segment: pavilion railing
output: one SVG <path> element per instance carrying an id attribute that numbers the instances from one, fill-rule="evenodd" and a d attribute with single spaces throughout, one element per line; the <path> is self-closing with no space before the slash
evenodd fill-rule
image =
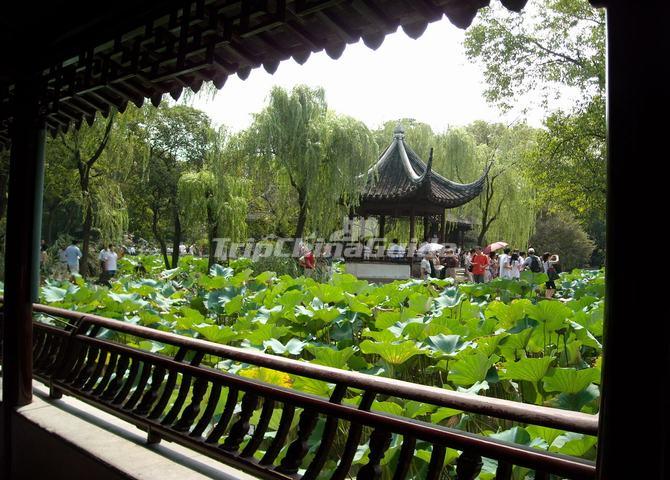
<path id="1" fill-rule="evenodd" d="M 595 479 L 595 466 L 592 462 L 374 410 L 374 401 L 392 398 L 410 400 L 524 424 L 533 424 L 592 435 L 597 434 L 597 416 L 461 393 L 307 363 L 246 349 L 231 347 L 93 315 L 34 304 L 34 376 L 49 386 L 53 398 L 69 394 L 130 422 L 147 432 L 149 443 L 171 440 L 263 479 L 380 478 L 383 460 L 392 442 L 400 447 L 393 480 L 407 479 L 416 448 L 430 446 L 429 466 L 422 471 L 422 478 L 446 478 L 445 456 L 448 448 L 461 452 L 456 462 L 457 480 L 476 479 L 482 467 L 482 457 L 497 460 L 496 480 L 511 479 L 515 464 L 535 471 L 535 480 L 554 478 Z M 299 391 L 272 379 L 272 375 L 242 375 L 231 373 L 234 365 L 257 372 L 282 372 L 306 379 L 326 382 L 334 389 L 328 398 Z M 363 447 L 368 453 L 364 466 L 354 462 L 355 455 Z M 168 347 L 174 354 L 151 353 L 150 345 Z M 224 361 L 228 371 L 215 367 Z"/>

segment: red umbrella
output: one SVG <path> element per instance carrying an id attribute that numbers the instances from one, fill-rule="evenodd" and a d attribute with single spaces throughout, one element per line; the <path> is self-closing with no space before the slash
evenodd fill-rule
<path id="1" fill-rule="evenodd" d="M 495 251 L 508 246 L 508 243 L 500 241 L 492 243 L 484 248 L 483 253 L 488 254 L 493 251 Z"/>

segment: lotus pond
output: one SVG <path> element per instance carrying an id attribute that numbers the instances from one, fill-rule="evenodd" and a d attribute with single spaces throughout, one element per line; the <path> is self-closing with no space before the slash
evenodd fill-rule
<path id="1" fill-rule="evenodd" d="M 545 300 L 540 290 L 546 276 L 525 273 L 521 281 L 498 279 L 490 283 L 452 285 L 450 280 L 408 281 L 377 285 L 337 272 L 326 283 L 303 277 L 278 276 L 271 272 L 254 273 L 252 262 L 242 259 L 207 270 L 207 260 L 186 257 L 179 268 L 162 271 L 160 258 L 148 256 L 121 259 L 119 275 L 110 288 L 89 284 L 79 278 L 76 282 L 48 280 L 41 290 L 41 303 L 100 315 L 223 344 L 257 349 L 275 355 L 448 389 L 594 414 L 598 409 L 604 306 L 604 271 L 576 271 L 561 274 L 557 298 Z M 391 399 L 374 402 L 372 409 L 462 429 L 538 448 L 594 460 L 597 438 L 543 427 L 526 426 L 409 401 Z M 319 395 L 330 395 L 333 385 L 256 367 L 220 362 L 213 366 L 238 374 Z M 427 466 L 430 456 L 429 447 L 424 451 L 419 448 L 412 469 L 417 478 Z M 153 342 L 139 342 L 133 346 L 167 354 L 171 347 Z M 396 439 L 385 458 L 386 474 L 393 470 L 394 449 L 400 450 Z M 485 462 L 479 478 L 492 479 L 495 475 L 495 462 Z M 365 464 L 366 449 L 361 448 L 355 459 Z M 526 472 L 517 467 L 514 478 L 525 478 Z M 453 462 L 458 454 L 449 452 L 446 462 Z"/>

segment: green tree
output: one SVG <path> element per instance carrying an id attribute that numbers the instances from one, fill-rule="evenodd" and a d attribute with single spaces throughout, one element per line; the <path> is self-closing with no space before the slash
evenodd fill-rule
<path id="1" fill-rule="evenodd" d="M 531 243 L 539 254 L 546 252 L 559 255 L 561 265 L 564 270 L 587 266 L 595 247 L 594 243 L 589 237 L 576 219 L 567 213 L 545 213 L 538 218 L 534 235 L 531 239 Z"/>
<path id="2" fill-rule="evenodd" d="M 214 135 L 203 166 L 200 170 L 187 172 L 180 177 L 178 184 L 178 199 L 182 209 L 186 230 L 193 232 L 204 228 L 207 238 L 209 266 L 215 263 L 215 238 L 223 237 L 236 241 L 240 240 L 246 235 L 246 220 L 248 209 L 248 181 L 234 172 L 240 169 L 226 155 L 226 137 L 225 130 L 221 129 Z"/>
<path id="3" fill-rule="evenodd" d="M 46 182 L 47 190 L 47 206 L 51 209 L 58 207 L 57 199 L 66 202 L 76 197 L 66 195 L 66 189 L 76 183 L 78 194 L 78 208 L 81 213 L 81 231 L 82 248 L 81 271 L 82 275 L 89 275 L 89 257 L 93 230 L 97 227 L 103 240 L 119 239 L 127 227 L 128 219 L 125 201 L 120 186 L 127 172 L 128 162 L 125 161 L 128 153 L 128 145 L 126 141 L 125 123 L 117 121 L 117 114 L 113 111 L 106 120 L 99 118 L 95 120 L 91 126 L 84 125 L 65 134 L 61 133 L 55 140 L 48 143 L 46 156 L 48 160 L 46 171 L 51 178 Z M 76 177 L 75 183 L 70 183 Z"/>
<path id="4" fill-rule="evenodd" d="M 267 107 L 256 116 L 247 136 L 250 152 L 259 158 L 258 166 L 265 171 L 277 176 L 279 182 L 286 182 L 291 186 L 298 211 L 294 236 L 297 240 L 303 237 L 308 225 L 314 233 L 324 234 L 335 228 L 344 213 L 357 204 L 361 187 L 365 181 L 365 172 L 376 156 L 377 148 L 372 135 L 364 124 L 349 117 L 340 116 L 328 111 L 323 89 L 297 85 L 290 93 L 278 86 L 272 89 Z"/>
<path id="5" fill-rule="evenodd" d="M 151 232 L 159 246 L 166 268 L 175 268 L 179 261 L 179 246 L 183 238 L 182 213 L 178 200 L 178 187 L 180 176 L 189 170 L 198 171 L 203 168 L 212 139 L 212 130 L 209 119 L 205 113 L 194 108 L 182 105 L 170 106 L 164 103 L 157 108 L 147 107 L 140 109 L 138 118 L 133 119 L 132 133 L 145 147 L 141 153 L 134 158 L 138 174 L 129 189 L 137 203 L 133 210 L 138 215 L 143 217 L 142 224 L 150 225 Z M 172 241 L 172 253 L 169 259 L 167 245 L 170 237 Z"/>
<path id="6" fill-rule="evenodd" d="M 525 245 L 533 231 L 536 215 L 536 208 L 533 201 L 533 190 L 522 174 L 523 160 L 535 147 L 536 131 L 523 123 L 510 127 L 500 124 L 493 124 L 482 121 L 477 121 L 463 128 L 453 128 L 443 134 L 437 136 L 434 163 L 436 170 L 449 178 L 462 183 L 468 183 L 477 178 L 485 168 L 490 167 L 482 193 L 474 200 L 456 210 L 457 216 L 467 218 L 475 224 L 477 244 L 485 244 L 492 241 L 503 240 L 516 245 Z"/>
<path id="7" fill-rule="evenodd" d="M 466 34 L 465 46 L 468 57 L 483 64 L 487 87 L 486 97 L 504 109 L 510 108 L 518 100 L 529 93 L 540 93 L 546 106 L 553 101 L 559 88 L 568 87 L 580 94 L 571 110 L 553 112 L 545 121 L 545 131 L 539 136 L 537 152 L 527 159 L 527 177 L 537 188 L 538 200 L 553 210 L 568 209 L 586 226 L 593 224 L 591 220 L 596 214 L 603 221 L 606 186 L 605 142 L 606 134 L 604 101 L 605 81 L 605 23 L 603 11 L 592 8 L 586 0 L 537 0 L 544 5 L 542 10 L 530 8 L 520 15 L 495 7 L 483 11 L 476 23 Z"/>

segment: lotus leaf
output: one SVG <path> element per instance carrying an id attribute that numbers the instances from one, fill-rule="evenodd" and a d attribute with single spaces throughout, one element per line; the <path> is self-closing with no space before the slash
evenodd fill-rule
<path id="1" fill-rule="evenodd" d="M 379 355 L 388 363 L 395 366 L 402 364 L 414 356 L 425 354 L 425 350 L 420 349 L 414 342 L 408 341 L 398 344 L 394 343 L 382 342 L 376 343 L 369 340 L 364 340 L 360 345 L 361 352 L 365 354 L 375 354 Z"/>

